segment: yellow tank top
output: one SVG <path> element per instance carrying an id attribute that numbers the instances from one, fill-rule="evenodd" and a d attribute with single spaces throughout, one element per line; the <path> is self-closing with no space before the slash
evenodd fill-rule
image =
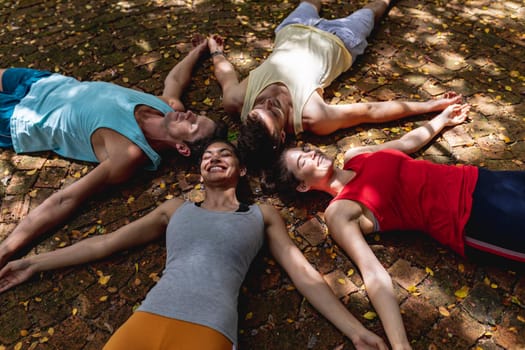
<path id="1" fill-rule="evenodd" d="M 244 120 L 253 107 L 255 100 L 264 88 L 273 83 L 282 83 L 288 88 L 292 97 L 293 109 L 293 123 L 295 134 L 303 132 L 302 119 L 302 113 L 304 106 L 313 92 L 327 86 L 342 73 L 351 67 L 352 61 L 352 56 L 338 37 L 330 33 L 312 27 L 299 24 L 293 24 L 285 27 L 277 33 L 272 54 L 258 67 L 249 73 L 247 88 L 240 119 Z"/>

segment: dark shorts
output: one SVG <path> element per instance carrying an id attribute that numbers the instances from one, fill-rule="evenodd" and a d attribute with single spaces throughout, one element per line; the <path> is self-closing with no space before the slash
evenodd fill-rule
<path id="1" fill-rule="evenodd" d="M 492 171 L 480 168 L 477 182 L 473 196 L 473 205 L 470 218 L 465 228 L 465 246 L 514 260 L 525 261 L 525 171 Z"/>
<path id="2" fill-rule="evenodd" d="M 10 121 L 15 107 L 29 91 L 33 83 L 44 77 L 46 77 L 52 74 L 51 72 L 24 68 L 9 68 L 3 73 L 2 82 L 3 91 L 0 91 L 0 147 L 12 147 L 11 132 L 11 125 Z"/>

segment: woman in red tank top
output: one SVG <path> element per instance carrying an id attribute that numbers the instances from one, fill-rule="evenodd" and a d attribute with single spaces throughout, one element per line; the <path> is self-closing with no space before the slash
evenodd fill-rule
<path id="1" fill-rule="evenodd" d="M 357 265 L 362 275 L 370 299 L 381 319 L 392 346 L 408 344 L 391 278 L 367 244 L 364 235 L 372 232 L 394 230 L 417 230 L 425 232 L 463 256 L 467 246 L 516 260 L 525 262 L 525 239 L 521 233 L 521 225 L 525 216 L 525 171 L 501 171 L 495 172 L 467 165 L 457 166 L 438 164 L 423 160 L 415 160 L 405 154 L 416 152 L 433 139 L 444 127 L 457 125 L 466 119 L 470 106 L 465 104 L 450 106 L 424 125 L 409 132 L 399 139 L 376 145 L 353 148 L 345 153 L 343 170 L 334 166 L 334 161 L 318 150 L 305 148 L 292 148 L 284 151 L 280 159 L 281 184 L 294 187 L 301 192 L 312 190 L 324 191 L 334 197 L 324 213 L 331 235 Z"/>

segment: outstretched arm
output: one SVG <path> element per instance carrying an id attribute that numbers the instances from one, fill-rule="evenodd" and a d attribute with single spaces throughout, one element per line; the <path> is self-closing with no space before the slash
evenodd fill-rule
<path id="1" fill-rule="evenodd" d="M 330 233 L 337 243 L 348 255 L 357 266 L 363 278 L 368 296 L 380 318 L 388 338 L 393 349 L 412 349 L 407 338 L 398 303 L 394 291 L 391 277 L 375 256 L 364 238 L 359 222 L 363 214 L 360 205 L 355 202 L 344 200 L 339 200 L 330 205 L 327 209 L 325 215 Z"/>
<path id="2" fill-rule="evenodd" d="M 31 211 L 0 244 L 0 269 L 4 266 L 12 255 L 42 234 L 52 229 L 70 217 L 90 196 L 103 190 L 110 184 L 120 183 L 128 179 L 144 161 L 146 157 L 138 147 L 126 147 L 124 150 L 109 143 L 106 148 L 109 157 L 103 161 L 85 176 L 68 186 L 54 193 L 41 204 Z M 111 158 L 111 154 L 117 154 L 117 156 Z"/>
<path id="3" fill-rule="evenodd" d="M 264 217 L 270 250 L 277 261 L 286 271 L 299 291 L 305 296 L 310 303 L 350 339 L 358 350 L 369 349 L 387 349 L 386 345 L 382 339 L 365 328 L 346 308 L 335 295 L 319 273 L 314 269 L 294 243 L 290 239 L 287 233 L 285 225 L 280 215 L 273 207 L 261 205 Z"/>
<path id="4" fill-rule="evenodd" d="M 464 122 L 470 109 L 470 105 L 466 104 L 460 105 L 457 104 L 449 106 L 443 111 L 435 117 L 421 126 L 405 134 L 399 139 L 386 142 L 382 144 L 376 145 L 359 147 L 348 150 L 345 154 L 345 162 L 360 153 L 377 151 L 383 149 L 396 149 L 408 154 L 416 152 L 424 146 L 440 133 L 442 129 L 448 126 L 453 126 Z"/>
<path id="5" fill-rule="evenodd" d="M 337 130 L 352 127 L 359 124 L 366 123 L 382 123 L 410 116 L 434 112 L 440 112 L 450 105 L 460 103 L 463 97 L 453 92 L 448 92 L 442 98 L 429 100 L 424 102 L 412 101 L 399 101 L 399 100 L 375 102 L 365 102 L 341 104 L 334 105 L 330 104 L 326 104 L 319 94 L 313 94 L 303 109 L 303 122 L 305 129 L 319 135 L 324 135 L 329 134 Z"/>
<path id="6" fill-rule="evenodd" d="M 247 85 L 247 80 L 239 81 L 237 74 L 232 64 L 228 60 L 224 54 L 224 39 L 218 35 L 213 35 L 208 40 L 208 44 L 214 67 L 214 74 L 222 89 L 223 97 L 223 107 L 228 114 L 235 117 L 239 116 L 241 112 Z"/>
<path id="7" fill-rule="evenodd" d="M 164 89 L 162 95 L 163 99 L 174 109 L 180 111 L 184 111 L 184 107 L 181 101 L 182 94 L 189 84 L 191 80 L 193 69 L 200 57 L 206 52 L 207 44 L 207 39 L 199 35 L 195 35 L 192 39 L 193 48 L 184 58 L 174 66 L 165 78 Z"/>
<path id="8" fill-rule="evenodd" d="M 68 247 L 18 260 L 10 261 L 0 272 L 0 293 L 26 281 L 35 273 L 89 262 L 109 256 L 116 252 L 128 249 L 135 246 L 141 245 L 161 237 L 164 233 L 170 217 L 182 202 L 179 198 L 164 203 L 145 216 L 109 234 L 92 237 L 81 241 Z"/>

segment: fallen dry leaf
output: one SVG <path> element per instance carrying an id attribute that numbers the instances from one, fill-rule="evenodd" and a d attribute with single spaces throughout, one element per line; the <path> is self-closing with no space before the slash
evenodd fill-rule
<path id="1" fill-rule="evenodd" d="M 376 313 L 372 311 L 370 311 L 366 312 L 363 316 L 364 318 L 368 320 L 372 320 L 376 318 L 377 318 L 377 314 Z"/>
<path id="2" fill-rule="evenodd" d="M 455 291 L 454 295 L 459 298 L 463 299 L 464 298 L 468 295 L 469 289 L 469 287 L 468 286 L 464 286 L 459 289 L 460 290 Z"/>
<path id="3" fill-rule="evenodd" d="M 441 305 L 438 309 L 440 314 L 443 316 L 448 317 L 450 316 L 450 313 L 446 307 L 442 306 Z"/>

